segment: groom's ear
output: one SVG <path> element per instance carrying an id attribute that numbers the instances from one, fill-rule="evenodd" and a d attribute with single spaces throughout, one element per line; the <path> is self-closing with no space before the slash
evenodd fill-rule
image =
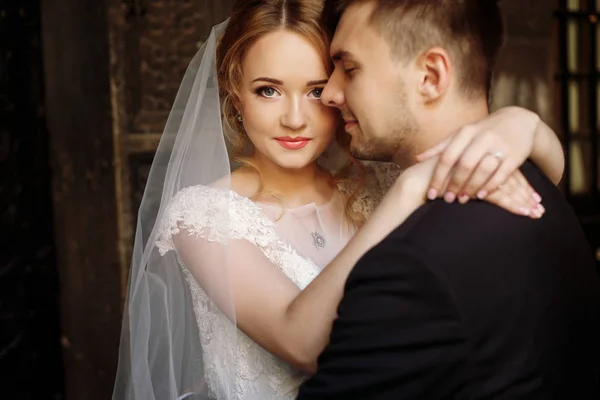
<path id="1" fill-rule="evenodd" d="M 445 49 L 438 47 L 434 47 L 422 53 L 417 62 L 420 78 L 418 90 L 425 103 L 430 104 L 438 101 L 447 91 L 450 85 L 452 69 L 451 61 L 448 53 Z"/>

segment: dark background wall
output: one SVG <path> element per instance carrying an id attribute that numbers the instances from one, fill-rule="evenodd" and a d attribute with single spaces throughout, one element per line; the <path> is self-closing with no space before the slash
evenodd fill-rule
<path id="1" fill-rule="evenodd" d="M 49 138 L 45 123 L 45 116 L 40 14 L 39 2 L 35 0 L 2 1 L 0 3 L 0 222 L 0 379 L 0 397 L 27 399 L 63 399 L 63 373 L 59 335 L 58 277 L 53 232 L 53 211 L 51 193 L 51 180 Z"/>

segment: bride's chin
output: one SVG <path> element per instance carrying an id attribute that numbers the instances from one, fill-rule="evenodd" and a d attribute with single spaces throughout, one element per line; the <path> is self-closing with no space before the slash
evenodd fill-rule
<path id="1" fill-rule="evenodd" d="M 316 160 L 318 157 L 311 153 L 311 154 L 299 152 L 295 153 L 281 155 L 273 160 L 275 164 L 279 167 L 283 169 L 296 170 L 301 170 L 312 166 L 316 164 Z"/>
<path id="2" fill-rule="evenodd" d="M 313 165 L 315 163 L 309 160 L 300 160 L 296 162 L 291 160 L 287 160 L 289 161 L 278 163 L 276 164 L 283 169 L 289 170 L 291 172 L 297 172 L 301 170 L 305 169 Z"/>

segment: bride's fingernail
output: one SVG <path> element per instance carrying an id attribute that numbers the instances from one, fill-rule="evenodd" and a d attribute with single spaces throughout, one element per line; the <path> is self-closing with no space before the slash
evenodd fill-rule
<path id="1" fill-rule="evenodd" d="M 524 207 L 520 207 L 519 210 L 520 213 L 525 216 L 529 216 L 531 214 L 531 210 L 528 208 Z"/>
<path id="2" fill-rule="evenodd" d="M 453 203 L 456 198 L 456 196 L 455 194 L 451 192 L 447 192 L 444 196 L 444 200 L 448 203 Z"/>
<path id="3" fill-rule="evenodd" d="M 538 204 L 534 210 L 533 209 L 533 213 L 537 216 L 535 217 L 541 218 L 545 213 L 545 208 L 540 204 Z"/>
<path id="4" fill-rule="evenodd" d="M 487 191 L 483 190 L 482 190 L 477 193 L 477 198 L 481 200 L 485 199 L 486 198 L 488 194 Z"/>
<path id="5" fill-rule="evenodd" d="M 533 195 L 533 197 L 537 203 L 541 203 L 542 199 L 542 198 L 538 193 L 534 192 Z"/>
<path id="6" fill-rule="evenodd" d="M 427 193 L 427 198 L 430 200 L 434 200 L 436 199 L 438 194 L 437 195 L 437 190 L 432 188 L 433 189 L 429 189 L 429 191 Z"/>
<path id="7" fill-rule="evenodd" d="M 468 195 L 464 194 L 463 194 L 458 197 L 460 204 L 466 204 L 469 200 L 470 199 Z"/>

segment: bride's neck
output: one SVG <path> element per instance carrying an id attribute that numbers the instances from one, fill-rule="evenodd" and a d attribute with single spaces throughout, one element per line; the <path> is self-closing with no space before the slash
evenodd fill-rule
<path id="1" fill-rule="evenodd" d="M 252 158 L 252 163 L 260 172 L 260 182 L 262 187 L 262 191 L 268 195 L 273 195 L 285 203 L 286 207 L 295 207 L 314 202 L 319 203 L 327 202 L 333 194 L 330 175 L 314 162 L 302 168 L 293 169 L 281 167 L 266 157 L 256 154 Z"/>

